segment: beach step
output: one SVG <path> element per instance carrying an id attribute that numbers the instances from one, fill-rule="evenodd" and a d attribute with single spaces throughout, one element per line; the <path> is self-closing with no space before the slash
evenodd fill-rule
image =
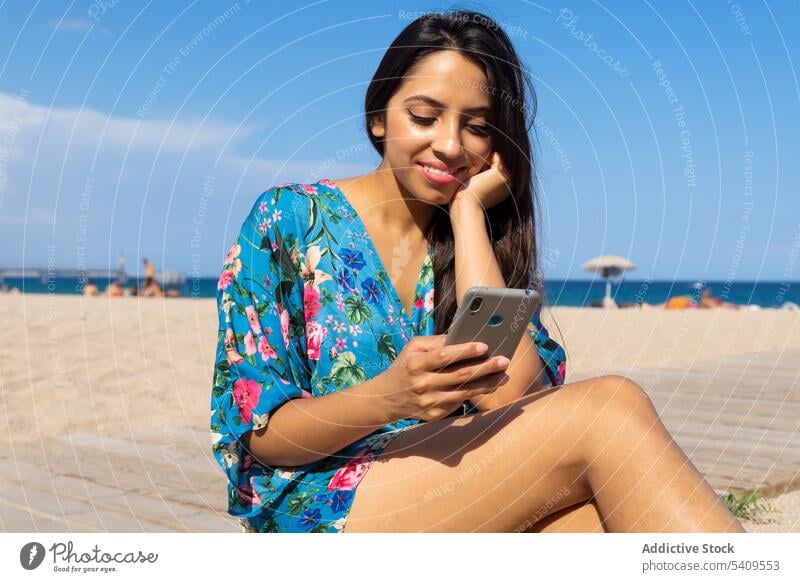
<path id="1" fill-rule="evenodd" d="M 209 438 L 206 432 L 200 447 L 200 431 L 182 430 L 171 433 L 169 442 L 155 442 L 160 434 L 108 436 L 74 434 L 52 439 L 41 444 L 16 444 L 0 446 L 0 531 L 16 531 L 203 532 L 241 532 L 237 522 L 225 513 L 225 479 L 210 453 Z"/>
<path id="2" fill-rule="evenodd" d="M 800 350 L 786 350 L 778 353 L 758 352 L 731 355 L 709 360 L 696 360 L 683 367 L 642 367 L 608 372 L 626 376 L 640 384 L 648 394 L 673 437 L 714 488 L 720 493 L 729 491 L 742 492 L 758 488 L 769 497 L 800 488 Z M 584 374 L 569 381 L 589 378 L 593 374 Z"/>

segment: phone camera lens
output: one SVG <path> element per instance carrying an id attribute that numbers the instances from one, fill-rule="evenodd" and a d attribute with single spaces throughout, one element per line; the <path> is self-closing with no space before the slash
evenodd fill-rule
<path id="1" fill-rule="evenodd" d="M 474 312 L 478 310 L 482 304 L 482 299 L 483 298 L 479 297 L 473 300 L 471 305 L 470 310 Z"/>

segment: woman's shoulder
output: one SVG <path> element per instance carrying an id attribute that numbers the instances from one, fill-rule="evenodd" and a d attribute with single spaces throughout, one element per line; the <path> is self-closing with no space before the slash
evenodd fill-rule
<path id="1" fill-rule="evenodd" d="M 309 214 L 313 198 L 317 197 L 326 188 L 331 187 L 331 182 L 327 178 L 313 183 L 303 182 L 289 182 L 271 186 L 257 197 L 251 209 L 250 218 L 256 221 L 262 231 L 271 229 L 273 225 L 284 229 L 294 226 L 300 231 L 305 232 L 309 222 Z"/>

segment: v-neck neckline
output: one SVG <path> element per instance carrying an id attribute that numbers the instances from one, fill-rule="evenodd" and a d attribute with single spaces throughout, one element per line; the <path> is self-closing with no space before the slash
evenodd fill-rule
<path id="1" fill-rule="evenodd" d="M 387 286 L 393 302 L 399 313 L 411 326 L 412 330 L 416 330 L 416 322 L 413 316 L 419 310 L 416 306 L 416 299 L 412 301 L 411 311 L 407 311 L 403 304 L 398 292 L 387 271 L 374 243 L 373 239 L 360 215 L 336 181 L 329 179 L 326 181 L 330 188 L 337 193 L 360 227 L 370 251 L 374 256 L 377 266 L 387 275 Z M 419 266 L 419 275 L 416 282 L 413 297 L 421 296 L 421 291 L 424 268 L 432 258 L 432 245 L 428 242 L 426 255 Z"/>

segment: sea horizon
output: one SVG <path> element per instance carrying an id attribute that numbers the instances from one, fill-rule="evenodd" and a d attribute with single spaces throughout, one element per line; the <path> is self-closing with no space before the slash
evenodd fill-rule
<path id="1" fill-rule="evenodd" d="M 731 303 L 777 309 L 787 303 L 800 305 L 800 282 L 786 281 L 743 281 L 689 279 L 671 280 L 631 279 L 612 284 L 611 295 L 619 305 L 640 303 L 659 304 L 672 297 L 681 295 L 698 296 L 700 291 L 697 287 L 698 282 L 703 283 L 713 295 Z M 605 294 L 605 281 L 601 279 L 562 279 L 553 278 L 545 280 L 546 304 L 553 306 L 578 307 L 591 306 L 600 302 Z M 2 277 L 0 283 L 11 289 L 16 288 L 23 293 L 41 294 L 80 295 L 86 281 L 75 277 L 55 277 L 48 280 L 37 277 Z M 183 298 L 215 298 L 217 291 L 217 277 L 186 278 L 184 283 L 163 286 L 165 290 L 176 289 Z M 95 277 L 90 279 L 102 293 L 114 277 L 104 278 Z M 142 278 L 129 277 L 124 287 L 141 286 Z"/>

